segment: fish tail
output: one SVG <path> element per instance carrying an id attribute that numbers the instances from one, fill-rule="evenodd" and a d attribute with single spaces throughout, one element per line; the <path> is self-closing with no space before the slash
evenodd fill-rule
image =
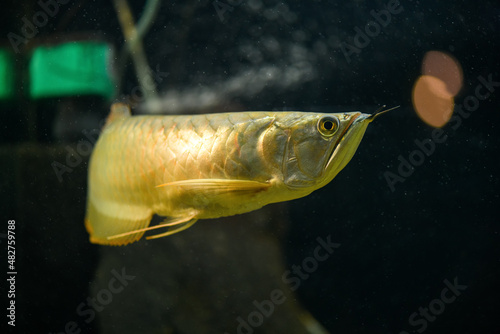
<path id="1" fill-rule="evenodd" d="M 98 244 L 119 246 L 128 244 L 139 240 L 143 235 L 145 231 L 141 231 L 117 238 L 109 238 L 115 235 L 122 234 L 131 231 L 140 230 L 148 226 L 152 217 L 152 211 L 143 207 L 115 203 L 111 205 L 104 203 L 98 204 L 98 208 L 90 199 L 87 205 L 87 214 L 85 220 L 85 225 L 90 237 L 90 242 Z"/>

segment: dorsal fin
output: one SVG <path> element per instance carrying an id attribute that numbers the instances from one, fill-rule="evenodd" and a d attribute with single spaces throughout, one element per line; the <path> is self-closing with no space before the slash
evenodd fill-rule
<path id="1" fill-rule="evenodd" d="M 111 106 L 111 110 L 110 113 L 107 118 L 106 122 L 106 126 L 115 121 L 121 119 L 127 118 L 131 116 L 131 111 L 128 105 L 124 103 L 115 103 Z"/>

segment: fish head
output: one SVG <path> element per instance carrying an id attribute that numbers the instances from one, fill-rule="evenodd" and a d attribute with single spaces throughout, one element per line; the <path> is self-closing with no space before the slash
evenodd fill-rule
<path id="1" fill-rule="evenodd" d="M 354 155 L 369 123 L 374 119 L 373 115 L 365 114 L 358 112 L 348 112 L 344 113 L 335 113 L 323 114 L 313 113 L 309 114 L 305 113 L 296 118 L 294 122 L 288 124 L 287 141 L 283 151 L 282 170 L 283 182 L 287 187 L 292 189 L 313 191 L 327 184 L 344 168 Z"/>

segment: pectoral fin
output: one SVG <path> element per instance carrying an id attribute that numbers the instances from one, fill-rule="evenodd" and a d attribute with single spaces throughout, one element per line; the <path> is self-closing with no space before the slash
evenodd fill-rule
<path id="1" fill-rule="evenodd" d="M 195 179 L 191 180 L 186 180 L 167 183 L 156 186 L 157 187 L 179 187 L 186 191 L 210 193 L 214 195 L 221 195 L 233 193 L 246 194 L 256 193 L 267 190 L 271 186 L 270 184 L 256 181 L 224 179 Z"/>

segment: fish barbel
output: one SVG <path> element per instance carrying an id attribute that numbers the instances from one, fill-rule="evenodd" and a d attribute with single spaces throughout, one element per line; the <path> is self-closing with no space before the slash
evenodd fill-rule
<path id="1" fill-rule="evenodd" d="M 106 124 L 92 153 L 89 170 L 87 207 L 85 223 L 91 242 L 110 245 L 124 245 L 139 240 L 146 231 L 168 226 L 168 231 L 147 238 L 157 238 L 179 232 L 191 226 L 199 219 L 215 218 L 253 211 L 271 203 L 291 200 L 305 196 L 329 183 L 352 158 L 370 121 L 387 110 L 370 115 L 357 112 L 332 113 L 284 112 L 249 112 L 172 116 L 132 116 L 127 105 L 118 103 L 113 105 Z M 153 214 L 167 217 L 164 223 L 149 227 Z"/>

